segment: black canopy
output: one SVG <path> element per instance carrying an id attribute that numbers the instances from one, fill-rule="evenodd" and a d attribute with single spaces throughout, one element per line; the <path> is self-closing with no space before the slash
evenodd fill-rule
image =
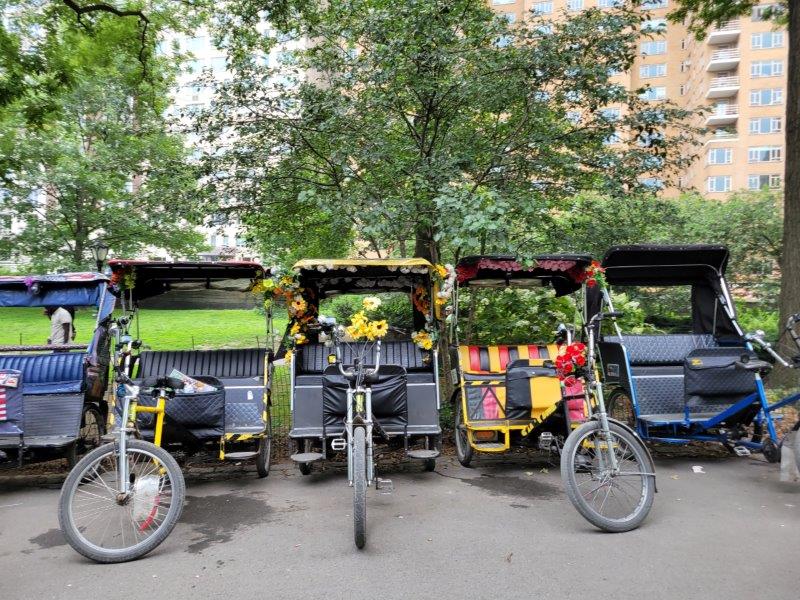
<path id="1" fill-rule="evenodd" d="M 693 332 L 700 334 L 713 334 L 717 336 L 737 336 L 741 334 L 735 320 L 735 307 L 730 304 L 730 295 L 726 287 L 724 276 L 729 257 L 728 249 L 722 245 L 627 245 L 612 247 L 607 251 L 602 263 L 606 280 L 612 286 L 691 286 L 691 303 Z"/>
<path id="2" fill-rule="evenodd" d="M 612 285 L 657 285 L 661 286 L 688 285 L 703 281 L 716 281 L 724 275 L 729 257 L 728 249 L 721 245 L 625 245 L 609 248 L 602 262 L 607 282 Z"/>
<path id="3" fill-rule="evenodd" d="M 242 295 L 250 289 L 251 281 L 270 275 L 269 271 L 256 262 L 216 262 L 186 261 L 172 262 L 125 260 L 114 259 L 108 262 L 112 272 L 112 283 L 125 288 L 127 278 L 133 280 L 132 296 L 135 302 L 162 296 L 164 298 L 147 303 L 152 308 L 248 308 L 255 305 L 255 297 L 249 294 Z"/>

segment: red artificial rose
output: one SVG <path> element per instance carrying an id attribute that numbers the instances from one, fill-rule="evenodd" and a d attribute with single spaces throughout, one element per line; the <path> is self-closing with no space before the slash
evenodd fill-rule
<path id="1" fill-rule="evenodd" d="M 567 362 L 563 367 L 564 374 L 565 373 L 572 373 L 574 369 L 573 365 L 571 362 Z"/>
<path id="2" fill-rule="evenodd" d="M 591 264 L 593 268 L 594 267 L 600 267 L 601 265 L 600 261 L 596 260 L 592 260 Z"/>
<path id="3" fill-rule="evenodd" d="M 586 364 L 586 360 L 585 356 L 581 355 L 577 356 L 574 361 L 577 366 L 581 367 L 585 365 Z"/>
<path id="4" fill-rule="evenodd" d="M 569 387 L 574 386 L 577 382 L 576 378 L 572 376 L 568 376 L 563 379 L 565 386 Z"/>
<path id="5" fill-rule="evenodd" d="M 574 348 L 577 353 L 584 353 L 586 349 L 586 345 L 584 343 L 580 342 L 574 342 L 571 346 Z"/>

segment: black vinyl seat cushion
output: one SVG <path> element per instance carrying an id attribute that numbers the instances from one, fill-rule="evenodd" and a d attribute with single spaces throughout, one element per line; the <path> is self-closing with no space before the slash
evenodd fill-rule
<path id="1" fill-rule="evenodd" d="M 416 371 L 428 371 L 433 369 L 431 362 L 425 362 L 425 354 L 413 341 L 396 340 L 381 342 L 381 364 L 387 366 L 394 365 L 403 367 L 407 372 Z M 320 343 L 299 346 L 295 363 L 295 367 L 298 374 L 304 374 L 323 373 L 329 365 L 328 359 L 331 349 Z M 344 365 L 352 365 L 354 352 L 352 346 L 344 345 L 342 349 Z M 365 363 L 374 365 L 376 349 L 374 345 L 365 356 Z"/>
<path id="2" fill-rule="evenodd" d="M 383 426 L 395 428 L 408 426 L 407 378 L 405 368 L 394 365 L 387 365 L 381 367 L 376 381 L 369 384 L 372 391 L 372 409 L 373 417 Z M 330 366 L 324 371 L 322 392 L 323 402 L 323 423 L 326 427 L 341 425 L 347 413 L 347 390 L 350 383 L 341 375 L 337 366 Z"/>
<path id="3" fill-rule="evenodd" d="M 604 341 L 622 344 L 626 349 L 631 366 L 681 365 L 688 354 L 697 348 L 710 348 L 717 347 L 718 343 L 712 335 L 708 334 L 653 334 L 631 335 L 626 334 L 621 337 L 613 336 L 605 336 Z"/>
<path id="4" fill-rule="evenodd" d="M 144 351 L 139 356 L 138 378 L 145 378 L 168 375 L 174 368 L 185 374 L 201 374 L 205 376 L 220 378 L 234 378 L 263 377 L 267 350 L 263 348 L 254 348 L 250 349 L 192 350 L 168 351 Z"/>

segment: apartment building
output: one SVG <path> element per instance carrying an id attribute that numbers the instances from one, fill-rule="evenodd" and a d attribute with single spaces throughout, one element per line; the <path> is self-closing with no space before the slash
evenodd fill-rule
<path id="1" fill-rule="evenodd" d="M 647 88 L 642 97 L 654 102 L 667 100 L 686 108 L 706 107 L 709 112 L 698 119 L 709 131 L 700 150 L 701 157 L 680 177 L 679 189 L 694 189 L 713 197 L 721 197 L 733 191 L 744 189 L 779 188 L 783 181 L 785 96 L 788 40 L 786 33 L 764 18 L 765 11 L 775 4 L 766 1 L 755 7 L 750 15 L 724 24 L 714 29 L 702 40 L 696 40 L 682 24 L 667 22 L 672 0 L 648 0 L 641 7 L 649 18 L 643 25 L 649 35 L 640 41 L 640 51 L 631 71 L 621 76 L 621 82 L 633 89 Z M 512 21 L 522 21 L 533 12 L 557 19 L 590 7 L 612 8 L 617 0 L 487 0 L 491 7 Z"/>

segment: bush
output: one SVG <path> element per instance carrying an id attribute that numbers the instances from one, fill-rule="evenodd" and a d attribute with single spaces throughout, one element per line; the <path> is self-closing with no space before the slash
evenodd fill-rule
<path id="1" fill-rule="evenodd" d="M 393 331 L 399 329 L 410 334 L 413 329 L 413 313 L 410 296 L 403 293 L 384 293 L 375 295 L 381 299 L 381 306 L 369 316 L 373 319 L 385 319 Z M 350 316 L 362 308 L 363 295 L 349 294 L 322 300 L 320 307 L 320 314 L 335 317 L 339 324 L 350 324 Z"/>

